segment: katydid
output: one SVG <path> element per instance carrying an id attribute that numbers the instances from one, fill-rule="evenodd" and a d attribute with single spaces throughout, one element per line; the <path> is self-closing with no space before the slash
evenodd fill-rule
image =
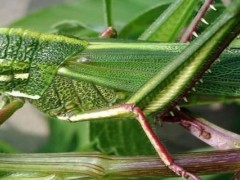
<path id="1" fill-rule="evenodd" d="M 43 34 L 27 30 L 17 29 L 0 29 L 0 89 L 4 95 L 27 99 L 42 111 L 52 117 L 73 122 L 106 118 L 120 118 L 129 117 L 137 119 L 163 162 L 178 175 L 195 179 L 200 179 L 195 175 L 190 173 L 174 162 L 147 122 L 146 115 L 155 114 L 165 115 L 180 105 L 182 99 L 187 101 L 186 97 L 188 93 L 200 79 L 204 73 L 219 55 L 238 34 L 240 30 L 240 21 L 238 17 L 240 12 L 240 3 L 236 1 L 212 26 L 189 46 L 184 44 L 176 44 L 154 43 L 138 41 L 104 40 L 84 40 L 57 35 Z M 221 58 L 223 63 L 239 58 L 239 48 L 234 46 L 224 52 Z M 217 89 L 207 85 L 197 92 L 201 95 L 209 91 L 208 96 L 217 95 Z M 234 91 L 228 91 L 220 96 L 240 96 Z M 216 64 L 212 67 L 212 71 L 221 72 L 222 66 Z M 220 79 L 214 83 L 219 86 L 226 80 Z M 208 74 L 207 77 L 211 78 L 212 74 Z"/>

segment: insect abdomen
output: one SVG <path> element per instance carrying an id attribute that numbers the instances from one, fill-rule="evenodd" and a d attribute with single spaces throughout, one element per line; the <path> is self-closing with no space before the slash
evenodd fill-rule
<path id="1" fill-rule="evenodd" d="M 87 45 L 86 41 L 60 36 L 39 33 L 27 30 L 17 29 L 10 29 L 4 28 L 0 30 L 0 90 L 14 96 L 31 98 L 32 99 L 37 99 L 41 97 L 41 96 L 48 87 L 52 81 L 59 65 L 72 56 L 77 54 L 83 50 Z"/>

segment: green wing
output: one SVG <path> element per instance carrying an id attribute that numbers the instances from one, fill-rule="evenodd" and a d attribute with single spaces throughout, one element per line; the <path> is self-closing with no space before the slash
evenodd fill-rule
<path id="1" fill-rule="evenodd" d="M 69 60 L 58 70 L 58 74 L 104 86 L 128 92 L 135 92 L 145 83 L 159 71 L 164 68 L 181 52 L 187 47 L 187 44 L 177 43 L 156 43 L 139 41 L 105 40 L 93 40 L 89 42 L 89 46 L 78 56 Z M 224 51 L 220 57 L 220 62 L 215 62 L 211 67 L 211 73 L 206 73 L 203 77 L 203 83 L 196 86 L 196 92 L 192 95 L 201 97 L 200 96 L 204 95 L 215 98 L 216 100 L 223 99 L 223 97 L 240 97 L 240 48 L 237 47 L 235 42 L 233 46 Z"/>
<path id="2" fill-rule="evenodd" d="M 104 41 L 90 41 L 88 47 L 78 56 L 73 59 L 68 60 L 58 71 L 58 73 L 64 75 L 105 86 L 120 90 L 131 92 L 135 92 L 156 73 L 170 63 L 172 58 L 178 55 L 187 45 L 181 44 L 151 43 L 138 41 L 132 41 L 106 40 Z"/>

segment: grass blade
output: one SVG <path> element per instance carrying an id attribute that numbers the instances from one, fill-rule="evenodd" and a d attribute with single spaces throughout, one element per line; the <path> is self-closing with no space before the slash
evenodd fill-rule
<path id="1" fill-rule="evenodd" d="M 174 3 L 162 14 L 161 14 L 155 22 L 139 37 L 139 40 L 149 40 L 165 42 L 172 42 L 176 41 L 177 38 L 182 29 L 190 19 L 195 10 L 195 9 L 199 3 L 199 1 L 185 0 L 179 0 Z"/>

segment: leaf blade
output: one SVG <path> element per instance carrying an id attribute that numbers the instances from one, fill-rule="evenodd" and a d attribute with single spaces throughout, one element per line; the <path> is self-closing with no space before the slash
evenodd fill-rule
<path id="1" fill-rule="evenodd" d="M 182 0 L 178 0 L 169 7 L 164 13 L 160 15 L 156 21 L 150 25 L 148 29 L 139 37 L 139 40 L 149 40 L 165 42 L 174 42 L 177 38 L 180 32 L 186 23 L 190 20 L 193 13 L 199 2 L 200 1 Z"/>

